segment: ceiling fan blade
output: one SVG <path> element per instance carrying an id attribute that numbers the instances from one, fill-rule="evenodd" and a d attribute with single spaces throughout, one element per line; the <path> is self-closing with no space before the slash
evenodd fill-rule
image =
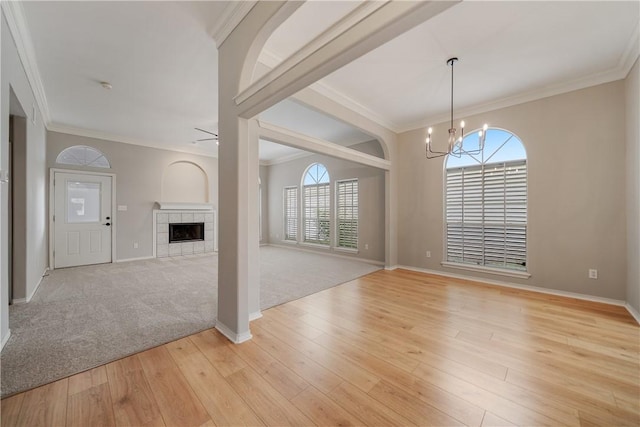
<path id="1" fill-rule="evenodd" d="M 195 129 L 202 132 L 212 135 L 216 138 L 219 136 L 215 133 L 199 128 L 196 127 Z"/>
<path id="2" fill-rule="evenodd" d="M 197 142 L 206 141 L 218 140 L 217 136 L 216 138 L 210 138 L 200 139 L 196 140 Z"/>

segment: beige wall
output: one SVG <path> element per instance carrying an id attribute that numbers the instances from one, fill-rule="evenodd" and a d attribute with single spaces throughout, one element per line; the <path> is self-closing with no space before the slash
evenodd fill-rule
<path id="1" fill-rule="evenodd" d="M 83 169 L 76 167 L 55 164 L 55 160 L 60 151 L 72 145 L 85 145 L 93 147 L 105 154 L 111 164 L 111 169 L 90 168 L 94 171 L 116 174 L 116 205 L 127 205 L 127 211 L 114 211 L 116 222 L 116 260 L 150 257 L 153 253 L 152 212 L 156 201 L 162 201 L 162 183 L 164 173 L 169 166 L 178 161 L 192 162 L 200 167 L 208 177 L 209 202 L 217 208 L 218 198 L 217 194 L 218 162 L 216 158 L 207 157 L 104 140 L 53 132 L 48 132 L 47 141 L 47 168 Z M 138 249 L 133 247 L 137 241 Z"/>
<path id="2" fill-rule="evenodd" d="M 268 167 L 268 197 L 269 243 L 278 244 L 292 244 L 283 240 L 283 188 L 290 186 L 299 186 L 302 180 L 302 176 L 309 165 L 318 162 L 324 164 L 329 172 L 331 181 L 332 224 L 331 237 L 335 238 L 334 220 L 335 212 L 335 184 L 337 180 L 357 178 L 359 191 L 359 225 L 358 230 L 359 250 L 358 254 L 352 254 L 341 251 L 330 250 L 342 255 L 353 256 L 358 258 L 383 262 L 385 258 L 385 175 L 384 171 L 371 167 L 356 164 L 351 162 L 322 155 L 311 155 L 296 160 L 274 165 Z M 380 144 L 376 141 L 356 145 L 351 148 L 373 155 L 380 155 Z M 313 250 L 312 246 L 300 245 L 306 249 Z M 328 251 L 324 249 L 317 249 L 322 252 Z M 369 249 L 364 249 L 367 244 Z"/>
<path id="3" fill-rule="evenodd" d="M 640 106 L 640 65 L 638 59 L 625 81 L 626 103 L 626 127 L 627 195 L 627 288 L 626 292 L 627 302 L 635 309 L 636 313 L 640 313 Z"/>
<path id="4" fill-rule="evenodd" d="M 16 46 L 8 27 L 3 10 L 0 22 L 2 43 L 1 47 L 0 114 L 0 168 L 5 172 L 8 168 L 8 142 L 10 103 L 10 92 L 13 90 L 28 119 L 26 125 L 26 186 L 28 190 L 26 197 L 26 283 L 20 285 L 26 292 L 26 297 L 30 298 L 37 288 L 47 265 L 47 232 L 45 178 L 45 130 L 37 103 L 17 52 Z M 0 337 L 3 346 L 9 336 L 8 305 L 8 237 L 8 185 L 4 182 L 0 187 Z"/>
<path id="5" fill-rule="evenodd" d="M 479 128 L 486 121 L 493 127 L 504 128 L 516 134 L 526 146 L 528 157 L 528 260 L 529 279 L 518 279 L 445 268 L 439 264 L 443 259 L 443 158 L 428 161 L 424 157 L 424 128 L 400 134 L 399 153 L 400 183 L 399 206 L 399 264 L 539 287 L 622 300 L 626 298 L 626 273 L 625 156 L 625 110 L 624 81 L 618 81 L 465 118 L 469 129 Z M 446 135 L 447 124 L 434 125 L 434 135 Z M 598 280 L 588 279 L 588 268 L 598 269 Z M 432 257 L 428 260 L 424 253 L 431 250 Z"/>

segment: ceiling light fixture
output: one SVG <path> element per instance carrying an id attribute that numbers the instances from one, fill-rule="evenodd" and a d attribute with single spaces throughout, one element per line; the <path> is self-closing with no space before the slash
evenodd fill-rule
<path id="1" fill-rule="evenodd" d="M 101 81 L 100 84 L 104 89 L 111 90 L 113 88 L 112 84 L 106 81 Z"/>
<path id="2" fill-rule="evenodd" d="M 453 73 L 454 65 L 459 59 L 456 57 L 452 57 L 445 62 L 451 67 L 451 91 L 450 124 L 447 151 L 432 151 L 432 128 L 428 127 L 426 142 L 426 159 L 432 159 L 448 155 L 452 155 L 459 158 L 463 153 L 476 155 L 481 153 L 484 147 L 488 125 L 484 124 L 483 128 L 478 133 L 478 148 L 474 150 L 463 149 L 464 128 L 465 126 L 464 120 L 460 122 L 461 131 L 460 136 L 456 139 L 457 129 L 453 126 L 454 114 L 453 94 L 454 86 L 454 77 Z"/>

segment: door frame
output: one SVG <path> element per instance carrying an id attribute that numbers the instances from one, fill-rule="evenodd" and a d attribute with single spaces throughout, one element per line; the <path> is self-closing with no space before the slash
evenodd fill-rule
<path id="1" fill-rule="evenodd" d="M 112 214 L 111 229 L 111 263 L 116 262 L 116 229 L 117 225 L 116 214 L 116 175 L 113 173 L 106 173 L 73 169 L 50 168 L 49 181 L 49 270 L 54 270 L 55 228 L 53 219 L 55 211 L 55 192 L 54 183 L 55 173 L 62 173 L 82 175 L 91 175 L 109 177 L 111 178 L 111 210 Z"/>

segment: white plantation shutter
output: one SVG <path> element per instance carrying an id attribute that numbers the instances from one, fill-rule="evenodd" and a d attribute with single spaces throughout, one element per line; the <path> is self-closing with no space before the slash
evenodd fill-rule
<path id="1" fill-rule="evenodd" d="M 284 189 L 284 213 L 285 215 L 284 220 L 285 232 L 284 230 L 285 240 L 297 241 L 298 217 L 298 187 L 288 187 Z"/>
<path id="2" fill-rule="evenodd" d="M 304 194 L 304 212 L 303 216 L 304 220 L 304 242 L 323 244 L 329 244 L 330 230 L 330 187 L 327 182 L 326 184 L 305 185 L 303 188 Z"/>
<path id="3" fill-rule="evenodd" d="M 451 168 L 446 170 L 446 193 L 447 261 L 508 269 L 526 270 L 527 188 L 526 184 L 527 176 L 526 159 L 516 161 Z"/>
<path id="4" fill-rule="evenodd" d="M 358 181 L 356 179 L 345 181 L 337 181 L 336 188 L 337 213 L 336 217 L 337 221 L 337 247 L 346 248 L 357 249 L 358 245 Z"/>

